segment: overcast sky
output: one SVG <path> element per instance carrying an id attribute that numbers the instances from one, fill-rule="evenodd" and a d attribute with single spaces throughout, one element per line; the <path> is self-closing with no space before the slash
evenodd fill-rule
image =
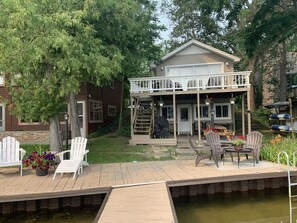
<path id="1" fill-rule="evenodd" d="M 162 13 L 161 8 L 161 4 L 162 0 L 157 0 L 158 5 L 157 9 L 158 8 L 159 19 L 160 23 L 166 27 L 168 29 L 162 32 L 161 33 L 161 37 L 164 41 L 165 40 L 169 39 L 169 35 L 171 31 L 172 28 L 171 25 L 170 21 L 165 14 L 166 13 Z"/>

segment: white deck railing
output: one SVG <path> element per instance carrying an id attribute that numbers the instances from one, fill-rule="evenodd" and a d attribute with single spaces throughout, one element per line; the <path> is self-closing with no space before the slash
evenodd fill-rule
<path id="1" fill-rule="evenodd" d="M 233 72 L 217 74 L 199 75 L 170 76 L 160 76 L 140 78 L 129 78 L 130 84 L 130 93 L 149 93 L 161 91 L 177 91 L 184 90 L 182 91 L 195 90 L 200 90 L 215 89 L 222 88 L 220 89 L 233 88 L 242 88 L 250 86 L 249 78 L 251 71 L 244 71 L 242 72 Z"/>

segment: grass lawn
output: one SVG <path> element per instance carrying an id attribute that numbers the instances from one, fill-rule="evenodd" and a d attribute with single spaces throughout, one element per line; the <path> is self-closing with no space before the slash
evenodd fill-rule
<path id="1" fill-rule="evenodd" d="M 141 145 L 133 146 L 129 145 L 128 138 L 122 137 L 118 137 L 111 135 L 107 135 L 109 136 L 104 136 L 88 140 L 87 149 L 90 151 L 88 157 L 88 162 L 92 164 L 99 163 L 109 163 L 124 162 L 139 161 L 162 160 L 173 160 L 173 154 L 175 154 L 175 147 L 160 147 L 162 148 L 147 146 L 149 145 Z"/>
<path id="2" fill-rule="evenodd" d="M 174 156 L 175 152 L 175 147 L 154 147 L 146 145 L 141 145 L 133 146 L 129 145 L 128 138 L 123 137 L 119 137 L 111 135 L 101 136 L 102 137 L 88 139 L 87 148 L 89 150 L 88 157 L 88 161 L 90 164 L 109 163 L 140 161 L 165 160 L 172 160 Z M 21 147 L 25 149 L 26 153 L 25 158 L 34 151 L 37 151 L 40 147 L 44 151 L 49 151 L 49 145 L 22 145 Z M 70 144 L 69 147 L 70 150 Z"/>

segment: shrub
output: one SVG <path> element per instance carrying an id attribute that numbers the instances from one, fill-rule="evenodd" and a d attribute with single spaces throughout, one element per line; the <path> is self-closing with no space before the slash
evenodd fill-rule
<path id="1" fill-rule="evenodd" d="M 271 114 L 271 110 L 267 108 L 263 107 L 259 107 L 261 108 L 256 109 L 252 114 L 253 119 L 257 120 L 259 122 L 263 125 L 269 128 L 273 124 L 277 124 L 277 121 L 275 120 L 269 120 L 270 114 Z"/>
<path id="2" fill-rule="evenodd" d="M 289 137 L 282 137 L 281 135 L 277 135 L 276 137 L 262 147 L 261 151 L 261 155 L 262 159 L 274 162 L 278 162 L 278 155 L 281 151 L 285 151 L 288 154 L 289 158 L 289 162 L 292 167 L 293 163 L 293 154 L 297 149 L 297 142 L 296 140 Z M 283 164 L 287 164 L 286 158 L 283 154 L 280 157 L 280 162 Z"/>

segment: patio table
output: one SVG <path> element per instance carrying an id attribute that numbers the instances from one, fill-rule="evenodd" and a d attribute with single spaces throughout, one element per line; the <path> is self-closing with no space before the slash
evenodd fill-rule
<path id="1" fill-rule="evenodd" d="M 234 146 L 230 146 L 224 149 L 224 154 L 227 153 L 231 153 L 231 159 L 233 163 L 233 157 L 232 153 L 237 153 L 238 163 L 238 168 L 239 170 L 240 158 L 240 154 L 244 154 L 251 153 L 253 154 L 253 166 L 255 166 L 254 154 L 254 150 L 250 148 L 236 149 L 235 150 Z M 224 157 L 223 159 L 223 165 L 224 163 Z"/>

